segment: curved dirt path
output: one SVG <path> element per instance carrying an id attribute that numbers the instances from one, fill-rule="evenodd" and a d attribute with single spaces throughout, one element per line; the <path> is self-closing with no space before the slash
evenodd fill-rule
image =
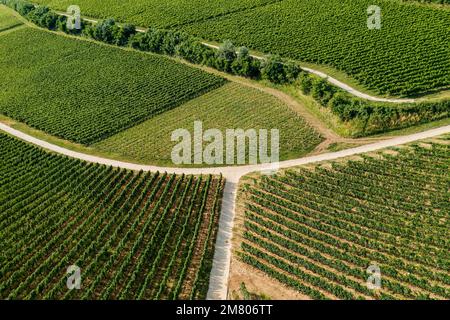
<path id="1" fill-rule="evenodd" d="M 305 67 L 301 67 L 301 69 L 308 72 L 316 75 L 326 80 L 332 84 L 353 95 L 360 98 L 372 101 L 382 102 L 399 103 L 412 103 L 417 101 L 416 99 L 400 98 L 383 98 L 369 95 L 359 91 L 356 89 L 320 71 Z M 96 24 L 99 20 L 91 18 L 83 17 L 82 19 L 89 22 Z M 206 42 L 202 42 L 203 45 L 212 48 L 217 49 L 220 47 Z M 145 32 L 149 29 L 141 27 L 136 27 L 136 32 Z M 254 58 L 260 60 L 264 60 L 264 56 L 252 55 L 250 56 Z M 56 11 L 60 15 L 69 16 L 67 13 Z"/>
<path id="2" fill-rule="evenodd" d="M 372 101 L 380 102 L 401 103 L 412 103 L 417 101 L 416 99 L 408 98 L 384 98 L 372 96 L 359 91 L 356 89 L 328 75 L 323 72 L 313 69 L 301 66 L 301 69 L 308 72 L 316 75 L 326 80 L 332 84 L 353 95 L 360 98 Z M 219 49 L 219 46 L 211 44 L 206 42 L 202 42 L 202 44 L 208 47 L 215 49 Z M 265 57 L 252 54 L 250 56 L 256 59 L 264 61 Z"/>
<path id="3" fill-rule="evenodd" d="M 333 160 L 363 153 L 375 151 L 386 148 L 450 133 L 450 125 L 437 128 L 414 134 L 392 138 L 385 140 L 336 152 L 327 153 L 280 162 L 276 164 L 265 164 L 236 167 L 198 168 L 177 168 L 142 165 L 108 159 L 77 152 L 49 143 L 12 128 L 6 124 L 0 123 L 0 129 L 7 133 L 20 139 L 56 153 L 91 162 L 125 168 L 133 170 L 154 171 L 164 171 L 177 174 L 222 174 L 226 180 L 219 222 L 219 228 L 216 242 L 210 281 L 207 299 L 226 299 L 231 257 L 231 246 L 238 182 L 242 176 L 255 171 L 273 170 L 275 165 L 277 169 L 292 167 L 322 161 Z"/>

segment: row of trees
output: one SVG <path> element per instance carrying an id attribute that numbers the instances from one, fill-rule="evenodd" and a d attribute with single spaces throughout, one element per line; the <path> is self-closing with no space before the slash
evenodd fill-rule
<path id="1" fill-rule="evenodd" d="M 179 57 L 192 63 L 204 65 L 224 72 L 254 79 L 263 79 L 276 84 L 283 84 L 296 82 L 303 93 L 311 96 L 323 106 L 328 108 L 344 122 L 355 122 L 357 127 L 355 135 L 365 135 L 447 117 L 450 109 L 450 100 L 442 101 L 404 104 L 376 103 L 353 97 L 321 78 L 301 70 L 299 65 L 291 61 L 286 61 L 277 55 L 269 55 L 264 60 L 252 56 L 247 47 L 235 47 L 231 41 L 226 41 L 220 45 L 218 49 L 206 45 L 199 39 L 183 32 L 151 28 L 144 32 L 137 32 L 136 27 L 130 24 L 120 25 L 116 23 L 114 19 L 106 19 L 94 25 L 83 20 L 81 24 L 81 30 L 67 30 L 67 17 L 59 15 L 44 6 L 36 6 L 23 0 L 0 0 L 3 3 L 11 7 L 37 25 L 52 30 L 58 30 L 68 33 L 83 35 L 109 44 L 121 46 L 129 46 L 138 50 Z"/>
<path id="2" fill-rule="evenodd" d="M 448 117 L 450 110 L 450 100 L 445 100 L 414 103 L 405 103 L 401 104 L 370 101 L 355 97 L 331 84 L 326 80 L 312 74 L 301 72 L 297 79 L 296 84 L 302 92 L 304 94 L 312 96 L 321 106 L 327 108 L 343 122 L 354 122 L 358 127 L 356 135 L 366 135 L 409 126 L 415 124 L 436 120 Z"/>
<path id="3" fill-rule="evenodd" d="M 67 25 L 67 17 L 59 15 L 45 6 L 36 6 L 24 0 L 0 0 L 4 4 L 9 6 L 37 25 L 48 29 L 86 36 L 109 44 L 121 46 L 130 46 L 134 49 L 179 57 L 196 64 L 201 64 L 225 72 L 254 79 L 264 79 L 276 84 L 293 83 L 301 72 L 301 68 L 295 62 L 285 61 L 276 55 L 270 55 L 265 59 L 259 59 L 250 55 L 248 48 L 243 47 L 236 48 L 230 41 L 226 41 L 217 49 L 203 44 L 201 40 L 183 32 L 150 28 L 145 32 L 137 32 L 136 27 L 130 24 L 118 25 L 113 18 L 106 19 L 96 24 L 92 24 L 82 20 L 80 30 L 68 30 Z"/>

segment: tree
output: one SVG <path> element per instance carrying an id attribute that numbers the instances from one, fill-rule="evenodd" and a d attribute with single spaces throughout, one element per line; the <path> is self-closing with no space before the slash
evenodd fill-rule
<path id="1" fill-rule="evenodd" d="M 238 48 L 237 53 L 237 59 L 240 60 L 249 60 L 251 58 L 249 53 L 249 49 L 247 47 L 243 46 L 242 46 Z"/>
<path id="2" fill-rule="evenodd" d="M 286 81 L 290 83 L 293 83 L 298 77 L 301 71 L 301 69 L 299 65 L 291 61 L 290 61 L 283 63 L 284 70 L 286 77 Z"/>
<path id="3" fill-rule="evenodd" d="M 237 51 L 237 58 L 232 62 L 231 69 L 233 73 L 246 77 L 254 78 L 258 78 L 260 75 L 260 64 L 258 60 L 250 56 L 248 48 L 244 47 L 239 47 Z"/>
<path id="4" fill-rule="evenodd" d="M 219 70 L 227 72 L 232 72 L 232 68 L 231 67 L 236 58 L 237 58 L 236 49 L 232 42 L 228 40 L 227 40 L 222 44 L 220 45 L 216 56 L 215 67 Z"/>
<path id="5" fill-rule="evenodd" d="M 110 44 L 114 43 L 115 37 L 115 33 L 117 33 L 117 27 L 113 18 L 109 18 L 107 19 L 102 21 L 95 25 L 93 35 L 94 39 L 105 42 Z"/>
<path id="6" fill-rule="evenodd" d="M 57 24 L 59 16 L 59 15 L 52 11 L 48 11 L 42 18 L 41 21 L 42 25 L 41 26 L 45 27 L 51 30 L 53 30 L 57 28 Z"/>
<path id="7" fill-rule="evenodd" d="M 312 84 L 312 80 L 308 73 L 304 72 L 299 75 L 298 80 L 300 86 L 300 90 L 301 90 L 303 94 L 309 95 L 311 92 Z"/>
<path id="8" fill-rule="evenodd" d="M 134 25 L 130 24 L 126 24 L 122 27 L 118 27 L 114 29 L 114 41 L 116 45 L 123 46 L 127 45 L 128 42 L 130 37 L 136 33 L 136 29 Z"/>
<path id="9" fill-rule="evenodd" d="M 283 65 L 281 58 L 277 55 L 269 55 L 263 62 L 261 67 L 261 74 L 263 79 L 266 79 L 276 84 L 281 84 L 287 82 L 285 71 Z"/>
<path id="10" fill-rule="evenodd" d="M 51 10 L 46 6 L 37 6 L 35 10 L 31 11 L 29 15 L 29 19 L 34 23 L 40 26 L 44 25 L 43 24 L 43 17 Z"/>
<path id="11" fill-rule="evenodd" d="M 344 115 L 345 109 L 346 111 L 347 106 L 351 105 L 351 100 L 348 96 L 348 95 L 342 92 L 343 93 L 338 93 L 334 95 L 334 96 L 329 102 L 329 106 L 332 112 L 333 113 L 339 116 L 341 120 L 345 121 L 348 120 Z"/>
<path id="12" fill-rule="evenodd" d="M 137 33 L 129 37 L 128 44 L 129 46 L 135 49 L 142 50 L 141 46 L 142 40 L 142 39 L 144 36 L 144 34 L 142 33 Z"/>
<path id="13" fill-rule="evenodd" d="M 236 49 L 232 42 L 230 40 L 226 40 L 219 46 L 218 53 L 218 58 L 226 60 L 230 62 L 231 62 L 237 58 Z"/>
<path id="14" fill-rule="evenodd" d="M 19 14 L 23 16 L 27 16 L 29 13 L 35 9 L 34 5 L 30 3 L 22 1 L 21 1 L 17 3 L 16 9 Z"/>
<path id="15" fill-rule="evenodd" d="M 311 94 L 314 99 L 320 102 L 323 106 L 327 106 L 328 103 L 337 91 L 335 86 L 329 84 L 325 79 L 321 78 L 315 78 L 312 82 Z"/>

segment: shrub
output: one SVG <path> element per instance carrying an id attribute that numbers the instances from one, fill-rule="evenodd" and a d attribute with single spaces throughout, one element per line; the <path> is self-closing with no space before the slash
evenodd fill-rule
<path id="1" fill-rule="evenodd" d="M 134 25 L 129 24 L 125 24 L 123 27 L 115 28 L 114 39 L 114 43 L 119 46 L 124 46 L 128 44 L 129 39 L 132 35 L 136 34 L 136 29 Z"/>
<path id="2" fill-rule="evenodd" d="M 111 18 L 109 18 L 98 23 L 93 27 L 93 31 L 92 35 L 95 40 L 102 41 L 111 44 L 113 44 L 115 40 L 115 35 L 117 35 L 119 26 L 115 25 L 115 20 Z"/>
<path id="3" fill-rule="evenodd" d="M 266 60 L 263 61 L 261 67 L 261 75 L 263 79 L 266 79 L 276 84 L 281 84 L 286 82 L 286 75 L 281 58 L 277 55 L 269 55 Z"/>
<path id="4" fill-rule="evenodd" d="M 312 85 L 312 79 L 307 72 L 302 72 L 299 76 L 298 81 L 300 89 L 301 90 L 303 94 L 309 95 L 311 93 Z"/>

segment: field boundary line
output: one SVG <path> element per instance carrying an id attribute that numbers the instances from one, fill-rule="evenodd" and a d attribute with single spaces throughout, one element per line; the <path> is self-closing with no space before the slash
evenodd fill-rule
<path id="1" fill-rule="evenodd" d="M 6 124 L 0 122 L 0 130 L 25 141 L 50 151 L 74 158 L 89 162 L 113 166 L 136 171 L 155 171 L 166 172 L 170 174 L 188 174 L 196 175 L 207 174 L 218 175 L 222 174 L 226 179 L 232 182 L 238 182 L 241 176 L 254 172 L 273 170 L 275 165 L 278 169 L 283 169 L 318 162 L 333 160 L 354 155 L 375 151 L 386 148 L 404 144 L 445 134 L 450 133 L 450 125 L 440 127 L 408 135 L 394 137 L 384 140 L 334 152 L 330 152 L 289 160 L 281 161 L 277 163 L 271 163 L 251 165 L 235 166 L 211 167 L 198 168 L 166 167 L 151 165 L 145 165 L 105 158 L 71 150 L 40 139 L 13 128 Z"/>
<path id="2" fill-rule="evenodd" d="M 387 102 L 399 104 L 402 103 L 414 103 L 419 101 L 413 98 L 385 98 L 373 96 L 362 92 L 354 88 L 347 84 L 332 77 L 325 73 L 308 67 L 304 67 L 300 65 L 301 69 L 312 74 L 314 74 L 345 91 L 356 97 L 371 101 L 380 102 Z M 207 47 L 218 50 L 219 46 L 203 41 L 201 41 L 201 44 Z M 83 20 L 96 24 L 100 21 L 92 18 L 82 17 Z M 145 33 L 149 29 L 142 27 L 136 27 L 137 32 Z M 265 57 L 257 55 L 251 54 L 250 55 L 252 58 L 260 60 L 265 60 Z M 68 17 L 68 14 L 60 11 L 55 11 L 57 14 Z"/>
<path id="3" fill-rule="evenodd" d="M 223 300 L 227 299 L 228 283 L 232 250 L 232 241 L 237 191 L 239 181 L 242 176 L 252 172 L 271 169 L 273 165 L 269 164 L 252 165 L 239 167 L 195 168 L 177 168 L 142 165 L 108 159 L 77 152 L 55 145 L 19 131 L 5 124 L 0 123 L 0 129 L 5 132 L 20 139 L 51 151 L 67 156 L 90 162 L 114 166 L 132 170 L 156 171 L 179 174 L 212 174 L 217 175 L 222 174 L 226 181 L 220 215 L 218 231 L 209 286 L 207 295 L 207 299 Z M 444 134 L 450 133 L 450 125 L 445 126 L 409 135 L 401 136 L 366 145 L 339 151 L 285 161 L 278 163 L 280 169 L 324 161 L 333 160 L 353 155 L 375 151 L 416 141 L 435 137 Z"/>

